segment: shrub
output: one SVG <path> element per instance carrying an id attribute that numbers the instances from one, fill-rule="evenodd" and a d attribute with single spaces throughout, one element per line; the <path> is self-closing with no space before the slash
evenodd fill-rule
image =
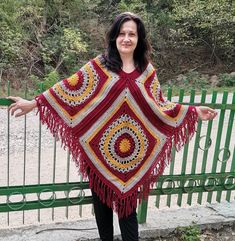
<path id="1" fill-rule="evenodd" d="M 235 75 L 227 74 L 229 73 L 223 73 L 225 74 L 220 74 L 219 76 L 219 80 L 218 85 L 219 87 L 224 86 L 231 87 L 235 86 Z"/>
<path id="2" fill-rule="evenodd" d="M 179 236 L 180 240 L 185 241 L 200 241 L 200 232 L 201 234 L 199 227 L 197 226 L 190 226 L 186 227 L 179 227 L 177 230 L 177 232 Z"/>
<path id="3" fill-rule="evenodd" d="M 51 71 L 49 74 L 48 73 L 44 79 L 43 85 L 43 89 L 45 90 L 49 88 L 55 84 L 57 81 L 58 83 L 59 77 L 59 75 L 57 71 L 55 70 Z"/>

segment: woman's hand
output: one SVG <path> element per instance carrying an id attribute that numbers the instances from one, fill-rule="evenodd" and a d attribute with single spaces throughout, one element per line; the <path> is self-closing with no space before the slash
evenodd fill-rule
<path id="1" fill-rule="evenodd" d="M 204 106 L 200 106 L 196 107 L 196 110 L 198 114 L 198 116 L 201 120 L 205 121 L 214 119 L 217 115 L 217 113 L 214 109 Z"/>
<path id="2" fill-rule="evenodd" d="M 9 106 L 9 110 L 11 113 L 11 115 L 14 115 L 15 111 L 21 110 L 17 114 L 16 112 L 15 117 L 18 117 L 26 114 L 33 110 L 37 105 L 36 101 L 34 100 L 29 101 L 19 97 L 15 97 L 9 96 L 8 99 L 10 99 L 14 101 L 16 103 L 14 103 Z"/>

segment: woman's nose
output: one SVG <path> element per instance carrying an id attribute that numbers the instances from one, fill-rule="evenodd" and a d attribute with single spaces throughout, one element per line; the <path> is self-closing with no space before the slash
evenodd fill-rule
<path id="1" fill-rule="evenodd" d="M 124 41 L 128 42 L 129 40 L 129 36 L 127 35 L 124 36 Z"/>

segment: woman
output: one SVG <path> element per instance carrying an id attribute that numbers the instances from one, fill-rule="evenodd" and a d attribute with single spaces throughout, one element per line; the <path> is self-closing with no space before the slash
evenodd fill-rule
<path id="1" fill-rule="evenodd" d="M 113 241 L 113 209 L 118 213 L 121 232 L 124 241 L 138 241 L 138 226 L 136 212 L 137 198 L 141 199 L 147 197 L 150 187 L 162 173 L 165 167 L 171 160 L 172 143 L 178 151 L 193 135 L 198 117 L 203 120 L 211 120 L 217 115 L 213 109 L 206 107 L 185 106 L 164 100 L 157 77 L 156 72 L 149 59 L 150 46 L 146 37 L 145 27 L 140 17 L 132 13 L 126 12 L 116 17 L 107 35 L 107 46 L 106 53 L 90 61 L 71 77 L 63 80 L 31 101 L 24 100 L 18 97 L 8 97 L 15 101 L 10 107 L 12 115 L 19 110 L 14 116 L 20 116 L 26 114 L 37 107 L 40 114 L 41 121 L 47 124 L 54 135 L 61 139 L 63 144 L 70 150 L 77 165 L 84 178 L 88 176 L 94 202 L 95 215 L 101 240 L 106 241 Z"/>

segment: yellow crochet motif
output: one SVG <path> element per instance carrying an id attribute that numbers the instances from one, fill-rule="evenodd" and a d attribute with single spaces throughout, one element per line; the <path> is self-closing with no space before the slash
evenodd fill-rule
<path id="1" fill-rule="evenodd" d="M 125 138 L 126 139 L 123 139 L 120 143 L 119 147 L 121 152 L 124 153 L 129 151 L 131 147 L 130 141 L 129 140 Z"/>
<path id="2" fill-rule="evenodd" d="M 67 79 L 68 82 L 70 86 L 76 86 L 78 82 L 79 79 L 77 74 L 75 74 L 73 75 Z"/>

